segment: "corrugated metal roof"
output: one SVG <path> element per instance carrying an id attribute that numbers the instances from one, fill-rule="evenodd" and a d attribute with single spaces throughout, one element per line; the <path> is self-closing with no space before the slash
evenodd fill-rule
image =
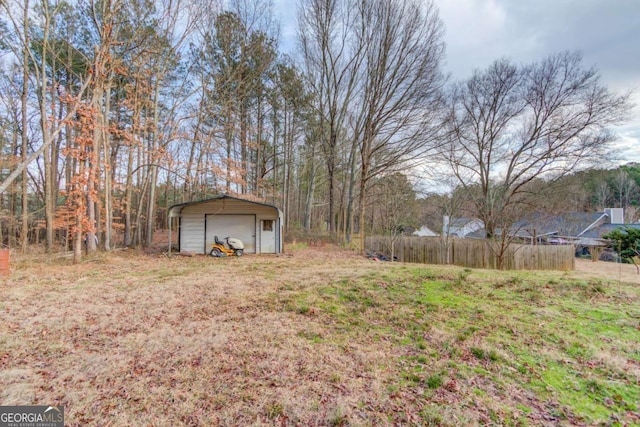
<path id="1" fill-rule="evenodd" d="M 273 205 L 265 203 L 241 198 L 233 196 L 226 194 L 222 194 L 204 199 L 177 204 L 170 207 L 168 211 L 169 217 L 177 216 L 184 207 L 198 204 L 205 203 L 217 200 L 228 199 L 235 200 L 252 204 L 273 208 L 280 212 L 279 208 Z M 174 211 L 178 213 L 174 215 Z"/>

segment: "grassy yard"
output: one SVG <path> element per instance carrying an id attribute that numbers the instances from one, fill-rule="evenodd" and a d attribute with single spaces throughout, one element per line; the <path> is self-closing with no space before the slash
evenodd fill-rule
<path id="1" fill-rule="evenodd" d="M 639 425 L 640 415 L 640 285 L 607 275 L 600 278 L 573 272 L 507 272 L 375 262 L 338 250 L 299 248 L 280 257 L 256 256 L 223 259 L 154 256 L 125 252 L 97 256 L 78 266 L 45 260 L 13 259 L 11 276 L 0 280 L 0 404 L 64 404 L 67 426 L 282 425 L 441 425 L 459 426 L 482 425 L 545 426 L 568 425 Z"/>

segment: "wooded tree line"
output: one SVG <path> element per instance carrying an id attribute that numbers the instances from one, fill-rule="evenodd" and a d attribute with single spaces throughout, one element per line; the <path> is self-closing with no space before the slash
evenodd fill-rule
<path id="1" fill-rule="evenodd" d="M 1 0 L 0 37 L 0 174 L 2 242 L 15 248 L 43 242 L 49 251 L 72 247 L 78 259 L 85 244 L 88 250 L 152 244 L 155 229 L 166 226 L 169 205 L 225 193 L 262 200 L 282 208 L 287 230 L 321 231 L 347 241 L 355 231 L 394 228 L 393 222 L 406 222 L 418 165 L 445 173 L 485 222 L 499 228 L 507 210 L 525 206 L 534 184 L 551 183 L 602 155 L 613 138 L 608 129 L 623 119 L 629 97 L 613 94 L 600 84 L 596 70 L 584 68 L 579 54 L 563 53 L 523 67 L 502 59 L 462 83 L 449 84 L 442 70 L 445 53 L 443 29 L 435 3 L 410 0 L 300 0 L 298 7 L 298 54 L 293 58 L 281 53 L 278 27 L 270 0 L 232 0 L 224 4 L 191 0 L 168 1 L 138 0 Z"/>

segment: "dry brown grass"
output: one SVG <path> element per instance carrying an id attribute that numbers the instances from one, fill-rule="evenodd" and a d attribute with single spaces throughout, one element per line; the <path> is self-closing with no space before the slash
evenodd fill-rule
<path id="1" fill-rule="evenodd" d="M 636 267 L 632 264 L 626 264 L 600 261 L 594 262 L 588 260 L 576 259 L 576 267 L 575 276 L 580 277 L 593 278 L 607 280 L 612 280 L 640 284 L 640 275 L 638 275 Z"/>
<path id="2" fill-rule="evenodd" d="M 321 324 L 328 318 L 318 316 L 314 306 L 300 306 L 288 293 L 303 294 L 325 284 L 391 271 L 392 264 L 371 262 L 350 252 L 325 247 L 300 250 L 281 256 L 248 256 L 240 258 L 217 259 L 203 256 L 170 258 L 125 251 L 92 257 L 79 266 L 65 262 L 33 262 L 27 257 L 15 259 L 11 275 L 0 282 L 0 404 L 64 404 L 68 426 L 273 425 L 387 425 L 399 419 L 405 424 L 423 424 L 425 419 L 414 419 L 417 398 L 389 388 L 398 374 L 399 349 L 393 343 L 377 339 L 324 339 L 334 326 Z M 450 424 L 462 425 L 484 419 L 477 414 L 487 409 L 479 408 L 452 408 L 444 419 L 469 415 L 467 419 L 448 419 Z M 433 397 L 444 402 L 456 394 L 460 387 L 452 379 Z M 445 340 L 435 328 L 428 340 Z M 624 363 L 604 353 L 600 358 L 611 358 L 611 363 Z"/>
<path id="3" fill-rule="evenodd" d="M 2 322 L 0 329 L 1 351 L 0 398 L 1 404 L 64 404 L 69 425 L 222 425 L 273 424 L 275 420 L 307 424 L 324 425 L 348 420 L 357 423 L 356 403 L 364 396 L 383 405 L 384 362 L 390 349 L 348 345 L 341 349 L 308 340 L 315 327 L 294 311 L 282 313 L 272 307 L 281 286 L 299 289 L 318 283 L 357 275 L 382 266 L 371 264 L 350 253 L 306 250 L 289 257 L 249 256 L 238 259 L 189 258 L 120 253 L 98 256 L 79 266 L 32 263 L 17 259 L 12 273 L 0 287 Z"/>

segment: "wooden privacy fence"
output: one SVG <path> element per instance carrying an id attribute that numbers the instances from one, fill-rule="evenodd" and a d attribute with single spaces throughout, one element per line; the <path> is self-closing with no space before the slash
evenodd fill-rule
<path id="1" fill-rule="evenodd" d="M 377 252 L 389 256 L 396 256 L 398 261 L 405 262 L 431 264 L 449 264 L 472 268 L 479 268 L 496 269 L 498 265 L 496 253 L 491 247 L 497 244 L 491 240 L 471 239 L 449 239 L 448 244 L 438 237 L 423 237 L 405 236 L 394 238 L 393 250 L 390 237 L 370 236 L 365 238 L 365 250 L 369 252 Z M 575 266 L 575 250 L 573 245 L 531 245 L 511 244 L 506 250 L 503 262 L 503 270 L 573 270 Z"/>

